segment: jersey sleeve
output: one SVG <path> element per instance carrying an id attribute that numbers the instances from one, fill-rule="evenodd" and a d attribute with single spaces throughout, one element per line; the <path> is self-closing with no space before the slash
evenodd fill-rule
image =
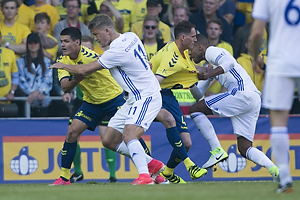
<path id="1" fill-rule="evenodd" d="M 104 68 L 109 69 L 110 69 L 117 66 L 122 66 L 123 64 L 122 59 L 125 59 L 123 58 L 119 58 L 119 59 L 116 57 L 120 57 L 118 52 L 112 49 L 108 49 L 110 50 L 105 51 L 102 56 L 98 59 L 98 61 Z"/>
<path id="2" fill-rule="evenodd" d="M 253 8 L 252 15 L 253 18 L 256 19 L 262 20 L 264 21 L 268 21 L 269 12 L 268 5 L 268 0 L 258 0 L 260 1 L 255 1 Z"/>
<path id="3" fill-rule="evenodd" d="M 59 68 L 57 72 L 58 74 L 58 78 L 60 82 L 63 78 L 69 78 L 71 75 L 68 71 L 60 69 Z M 62 56 L 61 56 L 55 61 L 57 62 L 61 62 L 67 64 L 64 60 Z"/>
<path id="4" fill-rule="evenodd" d="M 207 49 L 205 55 L 206 59 L 208 62 L 216 67 L 220 66 L 221 67 L 223 68 L 224 72 L 225 73 L 229 71 L 230 69 L 234 67 L 233 59 L 234 59 L 227 50 L 221 48 L 215 47 L 211 47 Z"/>

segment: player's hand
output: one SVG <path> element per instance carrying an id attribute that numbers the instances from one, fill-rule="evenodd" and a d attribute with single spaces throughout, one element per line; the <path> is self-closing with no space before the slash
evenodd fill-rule
<path id="1" fill-rule="evenodd" d="M 213 66 L 209 64 L 208 67 L 198 67 L 200 68 L 196 70 L 199 71 L 198 76 L 199 80 L 206 80 L 211 77 L 211 73 L 209 73 L 213 70 Z"/>
<path id="2" fill-rule="evenodd" d="M 150 67 L 151 71 L 153 66 L 152 63 L 149 62 Z"/>
<path id="3" fill-rule="evenodd" d="M 54 69 L 52 68 L 60 69 L 64 69 L 64 66 L 67 65 L 60 62 L 56 62 L 58 63 L 55 63 L 48 68 L 50 69 Z"/>
<path id="4" fill-rule="evenodd" d="M 252 61 L 252 65 L 253 69 L 256 73 L 261 73 L 264 71 L 262 70 L 264 66 L 264 61 L 262 57 L 260 56 L 258 56 L 257 59 Z"/>
<path id="5" fill-rule="evenodd" d="M 62 98 L 63 101 L 66 102 L 70 103 L 73 98 L 73 94 L 69 93 L 65 93 Z"/>

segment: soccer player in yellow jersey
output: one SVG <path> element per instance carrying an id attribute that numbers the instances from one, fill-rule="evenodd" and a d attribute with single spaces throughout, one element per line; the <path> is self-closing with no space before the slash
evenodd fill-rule
<path id="1" fill-rule="evenodd" d="M 190 59 L 188 51 L 192 49 L 193 45 L 196 40 L 196 35 L 195 26 L 188 21 L 183 21 L 176 25 L 174 32 L 175 34 L 175 41 L 168 44 L 159 51 L 150 61 L 152 64 L 152 70 L 160 83 L 163 103 L 162 108 L 156 118 L 159 121 L 163 123 L 166 128 L 167 136 L 168 139 L 173 148 L 170 158 L 163 173 L 162 171 L 163 176 L 173 183 L 185 183 L 185 181 L 173 173 L 175 167 L 182 161 L 183 161 L 192 179 L 197 179 L 207 173 L 207 169 L 201 169 L 191 161 L 187 154 L 187 150 L 190 148 L 192 143 L 188 129 L 181 110 L 177 101 L 171 90 L 172 89 L 177 89 L 189 87 L 195 84 L 198 80 L 196 69 L 193 63 Z"/>
<path id="2" fill-rule="evenodd" d="M 17 22 L 15 18 L 18 12 L 19 2 L 16 0 L 2 0 L 1 3 L 1 10 L 4 15 L 4 19 L 3 22 L 0 22 L 0 29 L 2 33 L 2 42 L 1 42 L 3 46 L 10 49 L 14 51 L 17 57 L 18 57 L 23 54 L 26 53 L 26 43 L 27 37 L 31 31 L 28 27 L 24 25 Z"/>
<path id="3" fill-rule="evenodd" d="M 64 92 L 69 92 L 78 84 L 83 93 L 83 103 L 76 113 L 68 130 L 65 143 L 62 150 L 61 175 L 52 185 L 70 185 L 70 168 L 76 152 L 77 143 L 77 139 L 82 132 L 87 129 L 94 130 L 100 121 L 106 116 L 112 117 L 118 109 L 118 107 L 122 106 L 125 101 L 123 97 L 123 90 L 110 74 L 109 70 L 105 69 L 106 70 L 97 71 L 90 75 L 85 77 L 78 75 L 74 75 L 65 70 L 58 70 L 58 75 L 62 88 Z M 63 54 L 57 61 L 62 63 L 75 65 L 80 64 L 86 64 L 90 63 L 98 58 L 98 54 L 88 48 L 81 45 L 81 34 L 80 30 L 74 27 L 65 28 L 61 33 L 61 43 Z M 70 140 L 75 140 L 75 142 L 70 142 Z"/>

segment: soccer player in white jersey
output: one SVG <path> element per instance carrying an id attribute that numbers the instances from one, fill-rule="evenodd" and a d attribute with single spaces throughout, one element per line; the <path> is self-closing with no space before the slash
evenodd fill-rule
<path id="1" fill-rule="evenodd" d="M 140 176 L 131 184 L 136 185 L 154 184 L 153 180 L 164 168 L 164 164 L 146 155 L 144 149 L 138 140 L 148 128 L 160 110 L 162 105 L 162 101 L 160 93 L 161 88 L 157 80 L 152 72 L 149 64 L 147 60 L 147 55 L 142 43 L 136 34 L 129 32 L 122 34 L 118 33 L 114 27 L 114 23 L 108 15 L 99 14 L 89 23 L 89 27 L 95 39 L 102 47 L 111 46 L 99 59 L 86 65 L 67 65 L 60 63 L 53 64 L 52 68 L 64 69 L 72 73 L 86 76 L 98 70 L 105 69 L 109 69 L 111 74 L 123 89 L 129 93 L 129 97 L 125 104 L 119 109 L 113 118 L 109 122 L 108 127 L 102 139 L 103 145 L 107 148 L 118 152 L 124 155 L 130 156 L 138 170 Z M 150 177 L 149 173 L 154 175 L 154 177 Z"/>
<path id="2" fill-rule="evenodd" d="M 191 106 L 189 112 L 197 127 L 208 141 L 210 144 L 214 141 L 218 141 L 215 131 L 211 123 L 205 115 L 209 115 L 216 114 L 223 117 L 230 117 L 232 123 L 234 134 L 236 135 L 237 139 L 238 150 L 242 156 L 259 165 L 267 168 L 276 182 L 278 178 L 279 169 L 274 164 L 263 152 L 252 146 L 256 124 L 258 118 L 261 105 L 260 92 L 256 87 L 247 73 L 244 69 L 227 50 L 217 47 L 209 46 L 208 39 L 203 35 L 199 34 L 192 50 L 191 55 L 195 63 L 199 63 L 202 59 L 206 61 L 203 66 L 197 69 L 199 80 L 198 84 L 191 88 L 190 89 L 194 97 L 198 102 Z M 205 93 L 209 85 L 214 77 L 221 85 L 227 89 L 227 92 L 209 96 L 199 101 Z M 223 156 L 220 155 L 211 159 L 214 164 L 215 160 Z"/>
<path id="3" fill-rule="evenodd" d="M 264 89 L 263 92 L 263 106 L 269 109 L 271 125 L 270 138 L 273 156 L 280 171 L 279 176 L 280 181 L 279 186 L 276 190 L 277 193 L 287 193 L 292 192 L 292 178 L 290 173 L 289 160 L 289 138 L 287 125 L 289 117 L 289 112 L 292 106 L 293 98 L 295 87 L 300 88 L 300 66 L 299 62 L 300 48 L 299 44 L 300 24 L 300 1 L 288 0 L 259 0 L 254 3 L 252 15 L 254 19 L 251 36 L 254 53 L 254 58 L 253 66 L 255 66 L 259 52 L 259 46 L 262 40 L 262 32 L 268 21 L 270 34 L 268 45 L 268 55 Z"/>

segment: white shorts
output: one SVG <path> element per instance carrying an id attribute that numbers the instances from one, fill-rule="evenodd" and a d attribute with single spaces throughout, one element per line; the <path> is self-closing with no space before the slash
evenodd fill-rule
<path id="1" fill-rule="evenodd" d="M 107 127 L 111 127 L 117 130 L 123 134 L 123 130 L 125 125 L 128 124 L 132 124 L 143 127 L 145 131 L 147 131 L 153 121 L 154 120 L 161 109 L 162 105 L 162 101 L 161 94 L 159 93 L 155 96 L 147 97 L 137 101 L 131 102 L 126 101 L 126 102 L 116 113 L 110 120 Z"/>
<path id="2" fill-rule="evenodd" d="M 300 78 L 290 77 L 283 77 L 279 75 L 269 75 L 267 74 L 265 78 L 263 93 L 263 107 L 273 110 L 289 110 L 292 108 L 294 97 L 295 88 L 296 88 L 300 89 Z"/>
<path id="3" fill-rule="evenodd" d="M 242 136 L 252 142 L 254 137 L 257 120 L 259 116 L 259 112 L 261 107 L 261 101 L 260 94 L 254 91 L 248 92 L 243 91 L 239 91 L 234 95 L 227 93 L 222 93 L 210 96 L 205 98 L 206 105 L 212 110 L 214 114 L 217 114 L 222 117 L 230 117 L 232 124 L 234 133 L 237 137 Z"/>

